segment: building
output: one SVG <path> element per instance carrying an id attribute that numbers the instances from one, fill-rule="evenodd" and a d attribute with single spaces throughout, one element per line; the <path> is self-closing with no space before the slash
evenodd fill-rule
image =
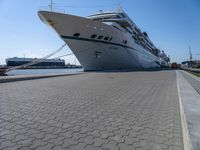
<path id="1" fill-rule="evenodd" d="M 189 61 L 185 61 L 181 63 L 182 67 L 189 67 L 196 68 L 200 68 L 200 60 L 193 60 Z"/>

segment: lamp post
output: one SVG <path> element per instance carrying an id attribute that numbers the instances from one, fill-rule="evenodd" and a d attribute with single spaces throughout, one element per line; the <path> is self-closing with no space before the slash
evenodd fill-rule
<path id="1" fill-rule="evenodd" d="M 192 56 L 191 47 L 189 45 L 189 65 L 188 66 L 189 68 L 192 67 Z"/>

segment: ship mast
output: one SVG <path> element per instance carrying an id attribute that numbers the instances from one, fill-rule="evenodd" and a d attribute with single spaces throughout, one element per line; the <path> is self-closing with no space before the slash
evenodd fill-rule
<path id="1" fill-rule="evenodd" d="M 50 0 L 50 6 L 49 4 L 50 10 L 51 12 L 53 8 L 52 9 L 53 5 L 53 0 Z"/>
<path id="2" fill-rule="evenodd" d="M 120 3 L 118 5 L 117 11 L 119 12 L 123 12 L 123 9 Z"/>
<path id="3" fill-rule="evenodd" d="M 191 63 L 192 60 L 192 56 L 191 47 L 189 45 L 189 55 L 190 53 L 189 59 Z"/>

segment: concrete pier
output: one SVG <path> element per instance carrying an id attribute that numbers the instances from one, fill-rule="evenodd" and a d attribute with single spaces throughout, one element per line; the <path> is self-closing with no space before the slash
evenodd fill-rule
<path id="1" fill-rule="evenodd" d="M 184 150 L 183 131 L 181 120 L 179 98 L 177 86 L 177 79 L 175 71 L 141 71 L 139 72 L 106 72 L 82 74 L 74 76 L 65 76 L 16 82 L 0 83 L 0 149 L 6 150 L 10 149 L 15 150 L 45 150 L 49 149 L 58 150 L 137 150 Z"/>
<path id="2" fill-rule="evenodd" d="M 185 142 L 189 148 L 188 149 L 190 148 L 194 150 L 200 150 L 200 94 L 200 78 L 197 77 L 185 71 L 177 71 L 177 77 L 178 85 L 180 90 L 179 92 L 183 110 L 184 110 L 185 122 L 182 123 L 183 129 L 184 127 L 186 132 L 187 132 L 186 136 L 183 136 L 188 139 Z"/>

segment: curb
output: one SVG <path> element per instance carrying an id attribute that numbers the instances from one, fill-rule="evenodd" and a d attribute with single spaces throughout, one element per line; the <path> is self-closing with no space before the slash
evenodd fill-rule
<path id="1" fill-rule="evenodd" d="M 181 122 L 182 127 L 183 141 L 184 150 L 191 150 L 193 149 L 192 146 L 189 133 L 188 129 L 188 125 L 187 124 L 185 115 L 184 110 L 183 104 L 182 103 L 180 90 L 179 86 L 178 77 L 177 80 L 177 87 L 178 91 L 179 103 L 180 110 Z M 177 71 L 176 73 L 176 78 L 177 76 Z"/>
<path id="2" fill-rule="evenodd" d="M 72 73 L 70 74 L 59 74 L 47 75 L 43 75 L 31 76 L 21 77 L 11 78 L 13 77 L 9 78 L 3 78 L 1 79 L 0 77 L 0 83 L 16 82 L 19 81 L 31 80 L 40 79 L 46 78 L 59 77 L 66 76 L 79 75 L 84 73 Z"/>

